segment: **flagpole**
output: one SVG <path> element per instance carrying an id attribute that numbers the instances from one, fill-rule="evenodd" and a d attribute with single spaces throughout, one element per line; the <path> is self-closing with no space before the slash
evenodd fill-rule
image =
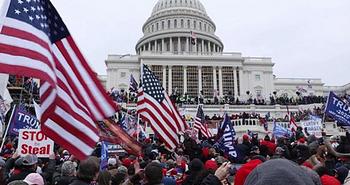
<path id="1" fill-rule="evenodd" d="M 138 142 L 139 140 L 139 132 L 140 120 L 140 116 L 138 113 L 137 127 L 136 131 L 137 133 L 137 138 L 136 136 Z"/>
<path id="2" fill-rule="evenodd" d="M 328 105 L 329 99 L 331 92 L 331 90 L 327 98 L 327 99 L 324 110 L 323 118 L 322 119 L 323 123 L 325 123 L 326 111 Z"/>
<path id="3" fill-rule="evenodd" d="M 7 126 L 6 130 L 2 138 L 2 142 L 0 148 L 0 152 L 2 152 L 3 147 L 5 143 L 5 142 L 8 132 L 10 126 L 12 121 L 14 112 L 16 108 L 16 105 L 14 105 L 13 108 L 10 118 L 10 119 Z"/>

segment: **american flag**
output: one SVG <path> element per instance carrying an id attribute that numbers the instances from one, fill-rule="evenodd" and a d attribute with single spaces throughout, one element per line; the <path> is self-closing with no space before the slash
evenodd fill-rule
<path id="1" fill-rule="evenodd" d="M 162 141 L 171 149 L 173 149 L 177 146 L 179 142 L 178 133 L 183 132 L 187 128 L 186 124 L 179 114 L 176 108 L 172 103 L 169 97 L 166 93 L 161 84 L 157 78 L 153 73 L 147 66 L 143 65 L 142 68 L 142 86 L 139 91 L 137 106 L 137 110 L 141 117 L 149 122 L 152 128 L 157 134 Z"/>
<path id="2" fill-rule="evenodd" d="M 195 32 L 191 31 L 190 33 L 191 37 L 191 43 L 192 45 L 196 45 L 196 40 L 197 36 L 196 36 Z"/>
<path id="3" fill-rule="evenodd" d="M 197 113 L 195 119 L 194 126 L 193 126 L 195 130 L 199 133 L 200 132 L 204 137 L 209 138 L 213 136 L 208 127 L 205 121 L 205 117 L 204 112 L 202 106 L 203 105 L 198 105 Z"/>
<path id="4" fill-rule="evenodd" d="M 287 111 L 287 115 L 290 123 L 289 124 L 292 131 L 294 132 L 296 131 L 298 126 L 297 125 L 295 121 L 295 119 L 291 112 L 290 113 L 288 105 L 286 105 Z"/>
<path id="5" fill-rule="evenodd" d="M 0 72 L 33 77 L 41 80 L 40 96 L 41 100 L 41 128 L 43 132 L 57 143 L 68 150 L 79 159 L 83 159 L 90 155 L 93 150 L 96 143 L 100 139 L 98 129 L 94 121 L 102 120 L 113 115 L 116 110 L 116 106 L 113 102 L 107 95 L 92 69 L 90 67 L 78 48 L 58 13 L 49 0 L 5 0 L 3 12 L 0 22 Z"/>

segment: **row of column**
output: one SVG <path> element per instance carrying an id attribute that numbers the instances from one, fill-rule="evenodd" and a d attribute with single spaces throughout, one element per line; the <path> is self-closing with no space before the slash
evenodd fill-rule
<path id="1" fill-rule="evenodd" d="M 202 39 L 198 39 L 196 38 L 194 39 L 196 44 L 195 45 L 191 43 L 191 38 L 187 37 L 171 37 L 169 38 L 165 38 L 158 40 L 151 41 L 145 44 L 141 47 L 140 46 L 139 52 L 147 51 L 162 52 L 168 52 L 174 53 L 175 51 L 180 52 L 188 52 L 186 53 L 192 52 L 207 53 L 211 53 L 215 52 L 216 53 L 221 52 L 221 47 L 216 44 L 209 41 L 206 41 Z M 181 47 L 182 43 L 186 45 L 183 51 L 182 47 Z M 174 40 L 177 39 L 177 44 L 176 46 L 174 44 Z M 169 51 L 166 48 L 167 44 L 169 44 Z M 185 38 L 185 42 L 184 40 L 183 38 Z M 177 51 L 175 48 L 173 47 L 176 47 Z"/>
<path id="2" fill-rule="evenodd" d="M 223 91 L 223 89 L 222 66 L 218 66 L 218 67 L 213 67 L 213 87 L 215 90 L 219 89 L 219 96 L 222 97 L 224 96 Z M 162 84 L 165 90 L 166 88 L 166 83 L 168 83 L 168 94 L 172 94 L 172 88 L 173 90 L 172 83 L 172 66 L 168 66 L 168 80 L 166 80 L 167 66 L 163 66 L 162 68 L 163 74 L 163 84 Z M 244 72 L 240 69 L 237 74 L 237 69 L 235 66 L 233 71 L 234 77 L 234 94 L 236 99 L 238 95 L 238 78 L 237 76 L 238 74 L 241 78 Z M 183 66 L 183 92 L 188 92 L 187 89 L 187 66 Z M 198 95 L 202 89 L 202 67 L 198 65 Z M 218 72 L 219 84 L 217 84 L 217 68 L 218 68 Z"/>

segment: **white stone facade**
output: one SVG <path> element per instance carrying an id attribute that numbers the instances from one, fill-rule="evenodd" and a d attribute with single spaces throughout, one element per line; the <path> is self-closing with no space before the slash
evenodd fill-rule
<path id="1" fill-rule="evenodd" d="M 206 98 L 211 98 L 215 95 L 223 96 L 226 95 L 232 95 L 237 98 L 245 98 L 247 90 L 254 96 L 267 97 L 274 91 L 273 76 L 273 63 L 271 58 L 243 57 L 241 53 L 234 52 L 230 53 L 223 53 L 223 44 L 219 38 L 215 35 L 216 26 L 206 13 L 203 5 L 197 0 L 160 0 L 155 6 L 151 16 L 142 27 L 144 35 L 136 45 L 136 55 L 109 55 L 106 61 L 107 67 L 107 77 L 106 88 L 110 89 L 114 87 L 128 89 L 129 79 L 131 73 L 138 80 L 140 73 L 140 68 L 141 64 L 149 65 L 163 84 L 164 89 L 170 94 L 175 90 L 180 94 L 188 94 L 193 97 L 197 97 L 201 91 Z"/>
<path id="2" fill-rule="evenodd" d="M 138 82 L 141 64 L 145 64 L 150 66 L 152 70 L 160 80 L 168 93 L 172 94 L 175 89 L 179 95 L 186 93 L 192 97 L 198 97 L 202 89 L 205 98 L 211 98 L 215 95 L 222 97 L 226 95 L 231 95 L 241 100 L 245 100 L 251 97 L 268 99 L 274 91 L 279 96 L 286 95 L 289 97 L 297 97 L 297 91 L 304 95 L 326 96 L 331 90 L 341 94 L 350 93 L 350 84 L 340 87 L 336 87 L 324 86 L 321 79 L 295 78 L 276 78 L 273 74 L 273 68 L 274 64 L 271 58 L 265 57 L 244 57 L 240 52 L 223 52 L 224 46 L 222 41 L 215 34 L 216 28 L 215 24 L 207 14 L 203 5 L 197 0 L 160 0 L 155 6 L 150 17 L 146 21 L 142 28 L 144 35 L 137 43 L 135 49 L 137 54 L 131 55 L 109 55 L 106 61 L 107 69 L 107 78 L 103 77 L 102 81 L 108 90 L 114 87 L 120 89 L 128 89 L 130 75 L 132 74 Z M 249 90 L 250 95 L 246 94 Z"/>

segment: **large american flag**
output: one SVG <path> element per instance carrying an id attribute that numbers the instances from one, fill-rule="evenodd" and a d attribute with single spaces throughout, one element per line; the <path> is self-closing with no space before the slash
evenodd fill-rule
<path id="1" fill-rule="evenodd" d="M 116 106 L 105 92 L 97 77 L 82 55 L 58 13 L 49 0 L 5 0 L 3 10 L 0 19 L 0 72 L 33 77 L 40 79 L 41 81 L 40 95 L 41 99 L 41 111 L 42 115 L 41 120 L 43 132 L 58 144 L 67 149 L 78 158 L 82 159 L 91 154 L 97 141 L 99 141 L 99 133 L 95 121 L 104 119 L 115 114 Z"/>
<path id="2" fill-rule="evenodd" d="M 195 119 L 193 127 L 197 132 L 203 134 L 201 135 L 207 138 L 214 137 L 208 128 L 207 123 L 205 121 L 205 117 L 204 112 L 202 106 L 203 105 L 198 105 L 197 113 Z"/>
<path id="3" fill-rule="evenodd" d="M 147 66 L 143 65 L 141 78 L 142 78 L 142 86 L 139 91 L 137 107 L 137 110 L 140 115 L 149 122 L 152 128 L 157 134 L 157 135 L 170 149 L 174 149 L 178 145 L 179 141 L 178 134 L 186 130 L 187 126 L 181 117 L 176 108 L 172 103 L 169 97 L 161 85 L 161 84 L 157 78 L 153 73 Z"/>

